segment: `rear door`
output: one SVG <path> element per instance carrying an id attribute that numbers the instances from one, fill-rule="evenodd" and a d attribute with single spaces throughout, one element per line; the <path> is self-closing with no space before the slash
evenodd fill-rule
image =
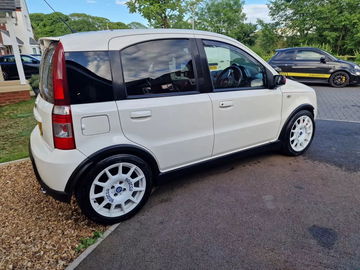
<path id="1" fill-rule="evenodd" d="M 264 67 L 247 53 L 236 47 L 222 42 L 217 41 L 203 40 L 203 43 L 208 66 L 211 74 L 214 88 L 214 92 L 209 94 L 212 101 L 214 120 L 214 129 L 215 137 L 213 155 L 216 156 L 262 144 L 276 140 L 280 125 L 281 117 L 282 94 L 279 88 L 269 90 L 266 85 L 266 71 Z M 236 69 L 241 69 L 240 81 L 232 83 L 232 79 L 226 74 L 237 73 Z"/>
<path id="2" fill-rule="evenodd" d="M 125 90 L 125 97 L 117 103 L 122 128 L 125 135 L 131 141 L 144 147 L 154 154 L 162 171 L 170 169 L 211 157 L 213 142 L 213 125 L 211 101 L 208 94 L 199 92 L 196 68 L 194 61 L 194 56 L 197 52 L 192 39 L 162 39 L 143 42 L 133 45 L 121 50 L 121 58 Z"/>

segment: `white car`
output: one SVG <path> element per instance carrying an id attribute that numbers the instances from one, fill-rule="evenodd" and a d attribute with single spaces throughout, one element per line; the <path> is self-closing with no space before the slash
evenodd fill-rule
<path id="1" fill-rule="evenodd" d="M 35 102 L 34 114 L 38 124 L 32 132 L 30 142 L 30 153 L 35 173 L 45 192 L 62 201 L 69 201 L 74 194 L 83 213 L 94 221 L 105 224 L 112 224 L 131 217 L 145 204 L 158 175 L 240 151 L 271 143 L 280 142 L 284 153 L 290 155 L 300 155 L 308 149 L 313 138 L 315 127 L 314 119 L 317 111 L 316 96 L 313 89 L 279 75 L 270 65 L 238 41 L 222 35 L 207 32 L 187 30 L 152 29 L 148 30 L 118 30 L 70 34 L 59 38 L 45 38 L 40 41 L 43 51 L 41 70 L 40 93 Z"/>

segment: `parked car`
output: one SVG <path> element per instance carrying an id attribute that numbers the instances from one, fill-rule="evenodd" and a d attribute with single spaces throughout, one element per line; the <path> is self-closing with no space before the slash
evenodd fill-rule
<path id="1" fill-rule="evenodd" d="M 312 143 L 315 127 L 314 118 L 317 112 L 316 95 L 312 88 L 290 80 L 279 74 L 265 61 L 239 42 L 226 36 L 202 31 L 158 29 L 124 30 L 78 33 L 52 39 L 48 38 L 40 40 L 43 52 L 40 80 L 40 93 L 35 102 L 34 114 L 38 124 L 32 132 L 30 142 L 30 154 L 35 173 L 44 191 L 60 200 L 68 202 L 73 193 L 84 214 L 96 222 L 107 224 L 115 223 L 131 217 L 144 205 L 158 176 L 179 169 L 247 149 L 279 142 L 285 154 L 296 156 L 304 153 Z"/>
<path id="2" fill-rule="evenodd" d="M 10 80 L 19 79 L 19 77 L 17 69 L 14 55 L 3 55 L 5 56 L 0 56 L 0 64 L 4 79 L 5 80 Z M 39 74 L 39 72 L 40 60 L 30 55 L 21 54 L 21 60 L 23 65 L 25 76 L 26 78 L 30 78 L 32 74 Z"/>
<path id="3" fill-rule="evenodd" d="M 32 54 L 30 55 L 38 59 L 39 60 L 41 60 L 41 54 Z"/>
<path id="4" fill-rule="evenodd" d="M 321 82 L 328 83 L 333 87 L 344 87 L 350 84 L 360 84 L 360 68 L 357 64 L 347 61 L 341 60 L 326 52 L 317 48 L 307 47 L 298 47 L 296 48 L 288 48 L 276 50 L 276 53 L 269 62 L 273 67 L 278 68 L 278 71 L 289 78 L 302 82 L 308 83 L 315 82 Z"/>

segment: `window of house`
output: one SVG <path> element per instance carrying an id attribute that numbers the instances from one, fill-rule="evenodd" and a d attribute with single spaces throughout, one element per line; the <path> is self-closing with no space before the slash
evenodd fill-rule
<path id="1" fill-rule="evenodd" d="M 185 39 L 174 39 L 170 40 L 162 40 L 150 41 L 134 45 L 122 50 L 121 55 L 124 79 L 126 87 L 127 95 L 132 96 L 176 93 L 196 91 L 197 90 L 194 72 L 193 62 L 190 47 L 190 41 Z"/>
<path id="2" fill-rule="evenodd" d="M 231 45 L 225 43 L 212 41 L 204 41 L 204 46 L 211 78 L 215 89 L 248 88 L 263 88 L 265 84 L 265 71 L 264 67 L 249 55 L 240 49 Z"/>

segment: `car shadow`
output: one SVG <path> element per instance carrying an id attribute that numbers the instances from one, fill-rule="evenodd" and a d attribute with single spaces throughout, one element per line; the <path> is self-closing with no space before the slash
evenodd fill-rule
<path id="1" fill-rule="evenodd" d="M 157 187 L 164 187 L 168 185 L 172 186 L 177 185 L 181 186 L 191 179 L 192 182 L 195 178 L 200 179 L 208 175 L 218 174 L 225 173 L 232 170 L 236 167 L 241 166 L 245 166 L 254 162 L 260 162 L 259 160 L 272 155 L 279 153 L 280 148 L 279 143 L 273 143 L 267 145 L 254 148 L 229 155 L 224 157 L 217 158 L 213 160 L 203 162 L 199 164 L 192 165 L 166 173 L 162 174 L 158 176 L 155 182 Z"/>

